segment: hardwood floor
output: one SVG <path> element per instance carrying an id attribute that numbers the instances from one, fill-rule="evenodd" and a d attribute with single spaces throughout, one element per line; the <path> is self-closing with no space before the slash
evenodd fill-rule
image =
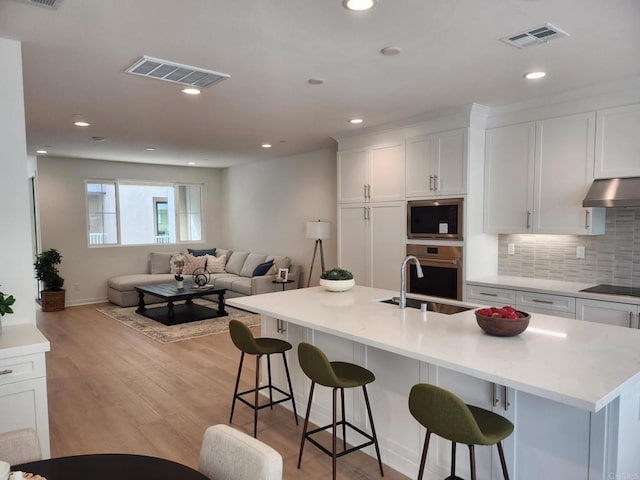
<path id="1" fill-rule="evenodd" d="M 38 312 L 37 325 L 51 342 L 51 351 L 47 355 L 48 397 L 52 456 L 115 452 L 141 454 L 167 458 L 196 468 L 204 430 L 210 425 L 227 422 L 239 358 L 239 354 L 226 333 L 167 344 L 160 344 L 98 312 L 93 305 L 66 308 L 63 312 L 47 313 Z M 272 411 L 265 409 L 260 411 L 258 438 L 279 451 L 284 458 L 284 478 L 324 479 L 331 476 L 331 459 L 309 444 L 305 448 L 302 469 L 296 468 L 302 421 L 297 428 L 289 410 L 276 406 Z M 338 459 L 338 479 L 380 479 L 375 458 L 359 452 Z M 252 411 L 239 403 L 235 412 L 233 426 L 247 433 L 252 434 Z M 250 388 L 252 362 L 246 362 L 241 387 Z M 385 480 L 408 478 L 385 466 Z"/>

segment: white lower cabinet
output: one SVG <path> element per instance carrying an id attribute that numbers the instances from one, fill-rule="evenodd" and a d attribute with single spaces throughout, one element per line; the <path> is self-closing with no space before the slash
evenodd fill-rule
<path id="1" fill-rule="evenodd" d="M 0 432 L 26 428 L 32 428 L 37 432 L 41 446 L 42 453 L 44 458 L 50 458 L 49 428 L 45 358 L 45 353 L 37 353 L 0 359 L 0 413 Z"/>
<path id="2" fill-rule="evenodd" d="M 630 328 L 640 328 L 640 321 L 639 314 L 640 308 L 638 305 L 613 302 L 609 302 L 578 298 L 576 301 L 576 319 L 599 323 Z"/>

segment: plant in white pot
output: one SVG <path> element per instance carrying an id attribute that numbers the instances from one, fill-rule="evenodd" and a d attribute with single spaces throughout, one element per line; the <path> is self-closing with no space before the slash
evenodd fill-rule
<path id="1" fill-rule="evenodd" d="M 4 315 L 14 313 L 11 307 L 15 302 L 15 298 L 11 295 L 5 296 L 4 292 L 0 292 L 0 335 L 2 332 L 2 327 L 1 320 Z"/>
<path id="2" fill-rule="evenodd" d="M 327 290 L 337 292 L 346 291 L 350 289 L 355 285 L 355 281 L 353 275 L 350 271 L 338 268 L 334 268 L 323 272 L 320 278 L 320 285 L 327 289 Z"/>

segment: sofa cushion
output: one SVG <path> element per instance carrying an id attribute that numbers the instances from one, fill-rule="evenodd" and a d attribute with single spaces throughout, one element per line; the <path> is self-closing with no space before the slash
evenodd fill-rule
<path id="1" fill-rule="evenodd" d="M 267 261 L 262 263 L 257 266 L 256 267 L 252 273 L 251 277 L 258 276 L 262 276 L 266 275 L 269 270 L 273 267 L 273 261 Z"/>
<path id="2" fill-rule="evenodd" d="M 211 255 L 206 255 L 206 269 L 208 273 L 212 274 L 221 273 L 225 273 L 226 254 L 219 257 Z"/>
<path id="3" fill-rule="evenodd" d="M 266 258 L 266 255 L 262 255 L 253 253 L 250 253 L 247 257 L 240 272 L 240 276 L 245 277 L 251 277 L 256 267 L 261 264 L 265 262 Z"/>
<path id="4" fill-rule="evenodd" d="M 230 257 L 233 252 L 233 250 L 227 249 L 217 248 L 216 251 L 215 256 L 218 257 L 225 255 L 227 260 L 228 261 Z"/>
<path id="5" fill-rule="evenodd" d="M 229 276 L 217 278 L 215 280 L 214 287 L 217 289 L 226 289 L 231 290 L 233 281 L 239 278 L 241 278 L 236 275 L 229 275 Z"/>
<path id="6" fill-rule="evenodd" d="M 216 248 L 204 249 L 194 249 L 188 248 L 188 253 L 194 256 L 196 256 L 215 255 L 216 251 Z"/>
<path id="7" fill-rule="evenodd" d="M 132 275 L 126 275 L 113 277 L 108 280 L 108 286 L 119 291 L 127 291 L 134 290 L 136 286 L 140 286 L 164 283 L 169 282 L 173 280 L 173 274 L 134 274 Z"/>
<path id="8" fill-rule="evenodd" d="M 206 264 L 206 256 L 194 256 L 190 254 L 185 254 L 185 258 L 184 265 L 182 273 L 184 275 L 192 275 L 196 269 L 204 269 Z"/>
<path id="9" fill-rule="evenodd" d="M 251 286 L 251 279 L 246 277 L 236 277 L 231 280 L 231 289 L 235 292 L 240 293 L 246 295 L 252 295 Z"/>
<path id="10" fill-rule="evenodd" d="M 275 256 L 271 255 L 266 257 L 266 261 L 273 260 L 275 269 L 274 268 L 274 273 L 277 273 L 277 270 L 283 268 L 289 268 L 291 264 L 291 259 L 287 256 Z"/>
<path id="11" fill-rule="evenodd" d="M 229 273 L 233 273 L 237 275 L 241 275 L 242 268 L 249 254 L 248 252 L 242 252 L 234 251 L 228 259 L 225 269 Z"/>
<path id="12" fill-rule="evenodd" d="M 170 273 L 170 269 L 171 267 L 170 263 L 172 256 L 178 252 L 151 252 L 150 255 L 150 270 L 149 270 L 151 274 L 166 274 Z"/>

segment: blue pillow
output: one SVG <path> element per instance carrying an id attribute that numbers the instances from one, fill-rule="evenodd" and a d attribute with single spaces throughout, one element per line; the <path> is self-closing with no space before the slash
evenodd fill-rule
<path id="1" fill-rule="evenodd" d="M 255 268 L 252 274 L 252 277 L 259 276 L 264 276 L 272 266 L 273 264 L 273 260 L 259 264 L 256 268 Z"/>
<path id="2" fill-rule="evenodd" d="M 216 248 L 206 249 L 194 249 L 188 248 L 188 252 L 192 255 L 197 257 L 199 256 L 210 255 L 215 256 Z"/>

